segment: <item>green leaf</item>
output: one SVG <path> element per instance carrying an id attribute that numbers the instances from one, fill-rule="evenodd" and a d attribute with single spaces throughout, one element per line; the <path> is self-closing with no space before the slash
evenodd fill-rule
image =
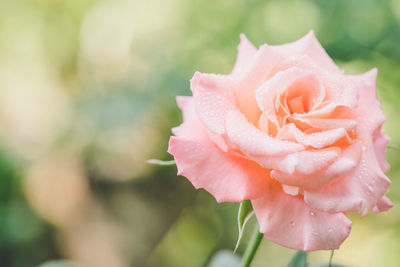
<path id="1" fill-rule="evenodd" d="M 77 267 L 79 266 L 71 262 L 62 260 L 55 260 L 53 261 L 49 261 L 42 264 L 37 267 Z"/>
<path id="2" fill-rule="evenodd" d="M 298 251 L 293 257 L 287 266 L 288 267 L 307 267 L 307 253 L 303 251 Z"/>
<path id="3" fill-rule="evenodd" d="M 234 254 L 239 246 L 241 239 L 243 235 L 244 228 L 251 217 L 254 214 L 252 205 L 250 200 L 245 200 L 241 203 L 240 204 L 238 214 L 238 238 L 235 247 L 234 252 Z"/>
<path id="4" fill-rule="evenodd" d="M 146 161 L 148 162 L 146 163 L 156 165 L 167 166 L 174 165 L 176 164 L 175 160 L 165 161 L 160 160 L 156 159 L 151 159 Z"/>

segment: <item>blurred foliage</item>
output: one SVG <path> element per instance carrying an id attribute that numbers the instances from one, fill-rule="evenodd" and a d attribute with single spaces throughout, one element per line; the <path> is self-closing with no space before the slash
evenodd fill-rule
<path id="1" fill-rule="evenodd" d="M 400 260 L 400 208 L 400 129 L 398 125 L 400 94 L 400 1 L 396 0 L 241 0 L 223 1 L 199 0 L 1 0 L 0 6 L 0 266 L 35 266 L 54 259 L 67 259 L 86 267 L 165 266 L 222 266 L 228 250 L 233 250 L 237 236 L 237 204 L 219 204 L 205 191 L 195 191 L 186 179 L 176 176 L 176 167 L 160 167 L 144 163 L 151 158 L 172 159 L 166 152 L 170 129 L 180 123 L 181 115 L 175 103 L 175 95 L 190 95 L 189 80 L 195 71 L 229 73 L 234 63 L 240 33 L 245 33 L 256 46 L 264 43 L 277 44 L 296 40 L 312 28 L 327 51 L 346 72 L 361 73 L 375 67 L 379 68 L 378 93 L 388 120 L 384 127 L 391 140 L 387 155 L 392 168 L 388 175 L 393 182 L 389 195 L 396 205 L 394 209 L 378 216 L 350 217 L 354 222 L 351 236 L 335 254 L 335 262 L 357 267 L 380 266 L 395 267 Z M 294 252 L 264 240 L 253 266 L 285 266 Z M 309 255 L 309 262 L 326 262 L 330 252 L 316 252 Z M 249 239 L 245 230 L 243 244 Z M 238 254 L 242 254 L 245 246 L 240 246 Z M 229 258 L 235 266 L 238 258 Z"/>
<path id="2" fill-rule="evenodd" d="M 54 243 L 51 237 L 54 233 L 53 229 L 48 226 L 44 221 L 40 220 L 36 214 L 28 204 L 21 190 L 21 175 L 19 171 L 19 165 L 16 160 L 9 157 L 3 153 L 0 154 L 0 257 L 1 261 L 0 266 L 27 266 L 40 263 L 46 258 L 60 256 L 54 248 Z M 39 242 L 43 246 L 36 246 Z"/>

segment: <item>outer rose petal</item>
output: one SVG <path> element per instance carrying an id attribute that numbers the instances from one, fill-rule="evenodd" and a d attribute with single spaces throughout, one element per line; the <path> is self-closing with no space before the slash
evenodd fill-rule
<path id="1" fill-rule="evenodd" d="M 375 214 L 388 210 L 394 206 L 392 202 L 385 196 L 379 200 L 377 204 L 372 210 Z"/>
<path id="2" fill-rule="evenodd" d="M 177 96 L 176 99 L 178 106 L 181 110 L 183 115 L 183 121 L 189 121 L 187 120 L 197 119 L 197 114 L 196 116 L 195 108 L 193 100 L 193 97 L 189 96 Z"/>
<path id="3" fill-rule="evenodd" d="M 191 120 L 181 125 L 177 136 L 170 139 L 168 152 L 174 156 L 178 169 L 178 174 L 185 176 L 191 181 L 195 188 L 203 188 L 212 194 L 218 202 L 240 202 L 246 199 L 255 198 L 264 195 L 267 189 L 267 171 L 255 163 L 244 158 L 228 153 L 224 152 L 211 141 L 207 134 L 205 127 L 197 120 Z"/>
<path id="4" fill-rule="evenodd" d="M 284 193 L 278 183 L 270 179 L 270 186 L 269 191 L 264 197 L 251 201 L 260 227 L 260 231 L 264 234 L 266 238 L 283 246 L 294 249 L 309 251 L 325 249 L 337 249 L 348 235 L 351 227 L 351 221 L 342 213 L 331 214 L 326 212 L 318 211 L 309 207 L 300 196 L 292 196 Z"/>
<path id="5" fill-rule="evenodd" d="M 359 97 L 359 104 L 356 109 L 357 116 L 357 120 L 359 123 L 359 125 L 363 125 L 363 129 L 366 130 L 369 136 L 373 136 L 376 131 L 381 127 L 383 123 L 386 119 L 381 109 L 379 100 L 376 97 L 376 83 L 377 69 L 373 69 L 368 72 L 361 75 L 348 75 L 356 82 L 354 82 L 357 86 Z"/>
<path id="6" fill-rule="evenodd" d="M 191 88 L 195 101 L 195 106 L 198 117 L 210 131 L 220 135 L 225 132 L 225 118 L 228 111 L 233 109 L 237 109 L 235 102 L 234 94 L 232 90 L 233 84 L 230 76 L 225 75 L 207 74 L 196 72 L 191 81 Z"/>
<path id="7" fill-rule="evenodd" d="M 190 120 L 198 120 L 198 119 L 195 108 L 194 98 L 189 96 L 178 96 L 176 99 L 179 107 L 182 111 L 183 117 L 183 121 L 186 122 Z M 209 131 L 208 134 L 211 140 L 220 148 L 225 152 L 229 149 L 223 137 L 213 132 Z M 173 134 L 178 135 L 179 135 L 179 130 L 183 127 L 179 126 L 178 127 L 174 127 L 172 130 Z"/>
<path id="8" fill-rule="evenodd" d="M 375 151 L 378 162 L 383 172 L 387 172 L 390 168 L 389 164 L 388 163 L 385 158 L 385 152 L 387 144 L 388 144 L 389 138 L 381 132 L 380 132 L 374 142 Z"/>
<path id="9" fill-rule="evenodd" d="M 260 110 L 255 99 L 255 90 L 267 80 L 268 76 L 279 62 L 281 62 L 283 58 L 279 54 L 275 52 L 267 45 L 262 45 L 252 59 L 245 71 L 234 77 L 235 82 L 234 89 L 237 103 L 240 109 L 249 121 L 255 123 L 258 119 L 261 111 Z"/>
<path id="10" fill-rule="evenodd" d="M 233 75 L 240 75 L 240 73 L 244 72 L 253 58 L 257 52 L 257 50 L 253 45 L 246 37 L 243 33 L 240 36 L 240 43 L 238 47 L 238 54 L 235 65 L 232 72 Z"/>
<path id="11" fill-rule="evenodd" d="M 284 58 L 293 58 L 306 55 L 310 57 L 315 63 L 331 72 L 338 73 L 342 73 L 341 69 L 337 66 L 329 56 L 316 38 L 313 30 L 310 30 L 305 36 L 298 40 L 294 42 L 282 45 L 272 46 L 273 49 L 284 55 Z"/>

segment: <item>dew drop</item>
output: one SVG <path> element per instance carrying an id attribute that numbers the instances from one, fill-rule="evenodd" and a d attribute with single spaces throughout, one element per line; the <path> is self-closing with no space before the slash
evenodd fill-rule
<path id="1" fill-rule="evenodd" d="M 367 148 L 364 144 L 362 147 L 363 152 L 364 150 L 365 152 Z"/>
<path id="2" fill-rule="evenodd" d="M 333 232 L 333 228 L 331 227 L 329 227 L 328 230 L 328 232 Z"/>
<path id="3" fill-rule="evenodd" d="M 295 226 L 295 222 L 294 221 L 290 221 L 291 226 Z"/>
<path id="4" fill-rule="evenodd" d="M 312 211 L 310 211 L 310 215 L 313 216 L 316 214 Z"/>

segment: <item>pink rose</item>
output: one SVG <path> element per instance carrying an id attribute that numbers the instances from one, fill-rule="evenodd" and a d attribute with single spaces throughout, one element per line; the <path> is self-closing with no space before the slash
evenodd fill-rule
<path id="1" fill-rule="evenodd" d="M 175 157 L 179 175 L 187 177 L 196 188 L 203 188 L 212 194 L 218 202 L 240 202 L 250 198 L 262 233 L 266 238 L 285 247 L 307 251 L 338 248 L 348 235 L 351 227 L 351 221 L 345 216 L 345 212 L 358 212 L 364 215 L 371 210 L 378 213 L 394 206 L 385 195 L 391 182 L 384 174 L 389 168 L 384 156 L 388 139 L 380 130 L 385 119 L 376 96 L 376 68 L 362 75 L 347 75 L 328 57 L 312 31 L 298 41 L 278 46 L 263 45 L 257 50 L 242 34 L 236 63 L 232 72 L 227 75 L 205 74 L 196 72 L 191 81 L 192 97 L 178 97 L 177 102 L 183 113 L 183 124 L 173 129 L 174 136 L 170 139 L 168 152 Z"/>

